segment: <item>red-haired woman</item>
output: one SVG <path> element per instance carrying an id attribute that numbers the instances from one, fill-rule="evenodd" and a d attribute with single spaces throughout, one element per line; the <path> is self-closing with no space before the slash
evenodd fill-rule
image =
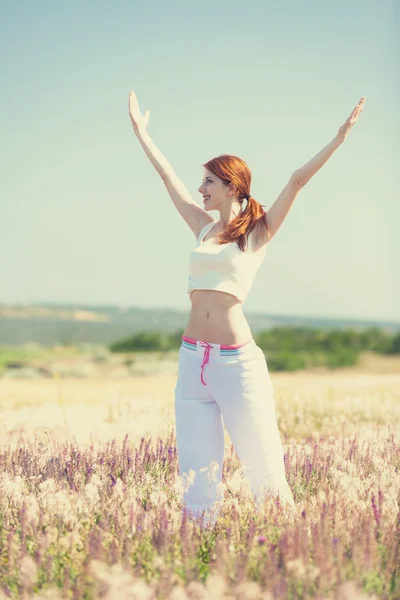
<path id="1" fill-rule="evenodd" d="M 175 408 L 179 469 L 184 482 L 184 503 L 188 513 L 196 517 L 204 515 L 207 522 L 214 524 L 223 499 L 222 473 L 224 454 L 223 423 L 227 429 L 238 457 L 242 464 L 257 506 L 270 494 L 278 496 L 287 509 L 294 508 L 294 500 L 286 479 L 283 448 L 278 430 L 273 389 L 265 357 L 262 351 L 256 344 L 242 310 L 242 306 L 265 255 L 267 245 L 281 225 L 298 193 L 343 142 L 363 109 L 365 98 L 361 99 L 333 140 L 310 161 L 292 174 L 283 190 L 267 213 L 251 194 L 251 173 L 246 163 L 235 155 L 221 155 L 205 163 L 202 182 L 198 190 L 203 198 L 203 208 L 197 205 L 166 159 L 154 144 L 146 130 L 150 112 L 142 116 L 135 94 L 132 90 L 129 96 L 129 113 L 135 133 L 148 157 L 161 177 L 170 196 L 180 214 L 191 229 L 197 241 L 190 255 L 188 293 L 191 303 L 191 310 L 179 352 L 178 378 L 175 390 Z M 208 211 L 219 211 L 219 221 L 214 221 Z"/>

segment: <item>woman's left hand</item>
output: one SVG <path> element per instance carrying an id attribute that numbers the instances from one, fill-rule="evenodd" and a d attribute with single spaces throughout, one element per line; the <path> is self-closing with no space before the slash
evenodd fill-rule
<path id="1" fill-rule="evenodd" d="M 357 120 L 363 109 L 365 101 L 365 97 L 363 96 L 352 112 L 344 124 L 339 128 L 337 136 L 341 141 L 344 141 L 353 126 Z"/>

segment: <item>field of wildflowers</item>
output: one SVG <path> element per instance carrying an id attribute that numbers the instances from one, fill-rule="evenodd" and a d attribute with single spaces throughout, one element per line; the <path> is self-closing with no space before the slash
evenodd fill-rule
<path id="1" fill-rule="evenodd" d="M 288 515 L 276 499 L 268 497 L 257 512 L 238 460 L 227 434 L 223 478 L 225 500 L 214 528 L 188 517 L 181 502 L 183 483 L 179 473 L 172 398 L 176 375 L 143 376 L 127 380 L 0 381 L 0 600 L 12 598 L 63 599 L 222 599 L 257 600 L 319 598 L 345 600 L 400 599 L 400 374 L 358 375 L 349 371 L 345 374 L 311 375 L 273 374 L 278 421 L 284 446 L 287 477 L 296 502 L 296 513 Z"/>

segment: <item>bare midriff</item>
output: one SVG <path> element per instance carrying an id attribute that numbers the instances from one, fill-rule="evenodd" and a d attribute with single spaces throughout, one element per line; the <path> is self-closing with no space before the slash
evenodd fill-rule
<path id="1" fill-rule="evenodd" d="M 194 290 L 191 296 L 191 309 L 190 316 L 183 335 L 195 339 L 217 344 L 230 345 L 238 344 L 246 341 L 252 338 L 252 333 L 242 310 L 242 304 L 236 297 L 231 294 L 214 290 Z"/>

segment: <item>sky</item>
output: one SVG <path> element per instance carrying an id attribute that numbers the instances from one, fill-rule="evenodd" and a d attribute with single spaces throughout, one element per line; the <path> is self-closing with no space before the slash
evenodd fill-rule
<path id="1" fill-rule="evenodd" d="M 189 255 L 197 240 L 175 207 L 163 183 L 134 134 L 128 111 L 129 91 L 135 90 L 142 113 L 151 110 L 147 131 L 196 201 L 203 208 L 200 187 L 204 163 L 223 152 L 244 158 L 252 173 L 251 195 L 268 211 L 292 174 L 331 141 L 362 96 L 366 97 L 364 110 L 346 140 L 299 193 L 281 227 L 272 240 L 242 310 L 253 313 L 400 321 L 400 195 L 395 170 L 399 163 L 400 3 L 386 0 L 286 1 L 246 0 L 167 1 L 62 2 L 0 2 L 0 167 L 0 304 L 23 304 L 47 302 L 129 306 L 191 310 L 187 290 Z M 209 211 L 218 221 L 219 211 Z"/>

